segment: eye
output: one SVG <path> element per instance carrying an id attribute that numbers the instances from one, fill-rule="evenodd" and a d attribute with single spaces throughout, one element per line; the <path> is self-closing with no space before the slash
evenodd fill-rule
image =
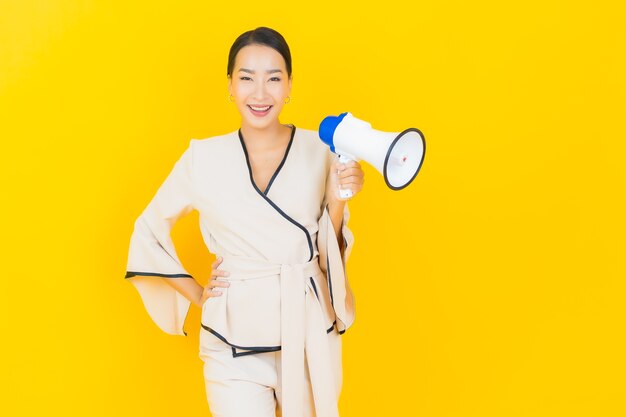
<path id="1" fill-rule="evenodd" d="M 240 80 L 250 80 L 251 78 L 246 76 L 242 76 L 241 78 L 240 76 Z"/>
<path id="2" fill-rule="evenodd" d="M 271 78 L 270 79 L 270 80 L 274 80 L 278 81 L 282 80 L 278 77 L 273 77 Z"/>

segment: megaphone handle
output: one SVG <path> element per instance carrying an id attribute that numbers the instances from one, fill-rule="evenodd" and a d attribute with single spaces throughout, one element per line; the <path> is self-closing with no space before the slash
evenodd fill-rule
<path id="1" fill-rule="evenodd" d="M 353 195 L 352 190 L 348 189 L 340 189 L 339 192 L 341 198 L 351 198 Z M 339 154 L 339 161 L 344 164 L 352 160 L 352 159 L 346 156 Z"/>

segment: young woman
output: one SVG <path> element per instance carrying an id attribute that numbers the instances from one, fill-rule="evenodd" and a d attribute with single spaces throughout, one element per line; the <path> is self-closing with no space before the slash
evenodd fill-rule
<path id="1" fill-rule="evenodd" d="M 238 130 L 205 139 L 193 139 L 151 201 L 136 221 L 131 239 L 126 277 L 138 289 L 149 315 L 164 332 L 186 336 L 183 326 L 191 303 L 202 308 L 199 353 L 203 362 L 208 404 L 213 417 L 271 417 L 338 416 L 337 404 L 342 384 L 341 335 L 352 325 L 355 315 L 354 298 L 344 270 L 355 238 L 347 225 L 349 214 L 347 203 L 339 197 L 338 189 L 350 188 L 355 196 L 362 188 L 365 176 L 358 162 L 341 163 L 314 131 L 281 124 L 279 118 L 282 107 L 290 101 L 292 74 L 290 50 L 283 37 L 273 29 L 260 27 L 239 35 L 230 49 L 227 74 L 230 100 L 241 114 L 241 126 Z M 202 236 L 210 252 L 216 254 L 209 283 L 204 288 L 186 271 L 177 256 L 170 234 L 174 222 L 194 209 L 199 211 Z"/>

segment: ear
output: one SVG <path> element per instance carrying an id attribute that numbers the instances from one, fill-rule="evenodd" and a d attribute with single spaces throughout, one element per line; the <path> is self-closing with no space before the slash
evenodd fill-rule
<path id="1" fill-rule="evenodd" d="M 228 82 L 227 87 L 230 95 L 231 93 L 232 95 L 232 80 L 231 76 L 226 77 L 228 78 Z"/>
<path id="2" fill-rule="evenodd" d="M 291 75 L 288 80 L 288 94 L 289 96 L 291 92 L 292 82 L 293 75 Z"/>

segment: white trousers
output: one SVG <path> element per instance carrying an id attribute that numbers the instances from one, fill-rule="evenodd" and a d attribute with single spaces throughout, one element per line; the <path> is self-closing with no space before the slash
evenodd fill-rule
<path id="1" fill-rule="evenodd" d="M 200 329 L 199 357 L 203 360 L 203 370 L 207 399 L 210 411 L 213 417 L 281 417 L 281 351 L 265 352 L 233 357 L 231 347 L 208 331 Z M 307 363 L 305 367 L 305 392 L 304 417 L 316 417 L 315 408 L 309 372 Z M 341 367 L 341 336 L 337 332 L 333 332 L 329 335 L 334 351 L 338 353 L 338 362 L 332 365 Z"/>

